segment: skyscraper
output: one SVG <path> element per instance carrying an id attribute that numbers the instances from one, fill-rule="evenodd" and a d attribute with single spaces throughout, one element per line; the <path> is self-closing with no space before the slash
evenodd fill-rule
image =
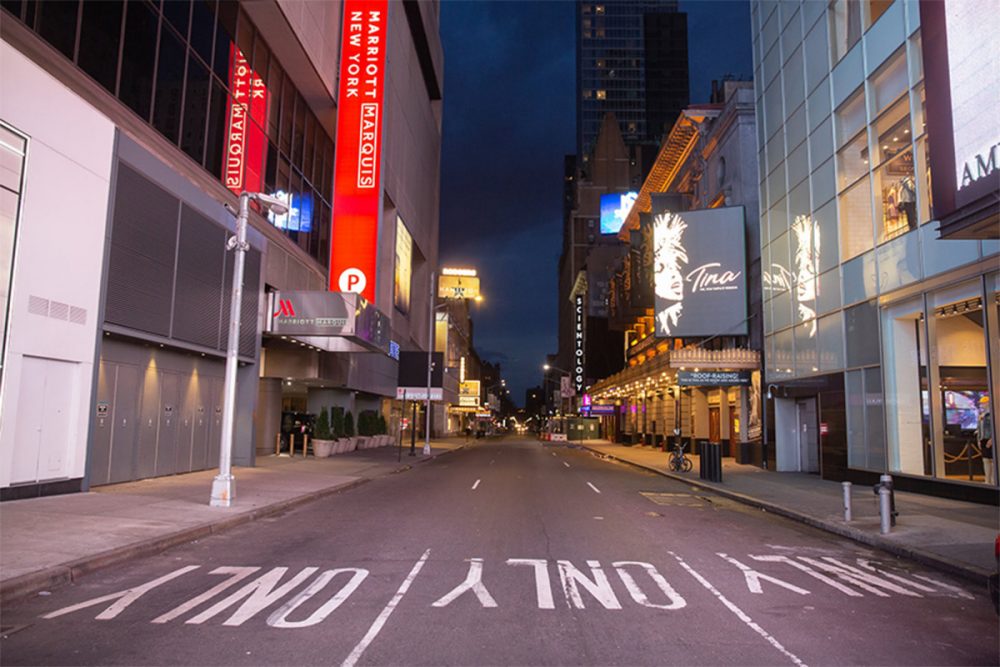
<path id="1" fill-rule="evenodd" d="M 577 3 L 577 154 L 585 173 L 605 114 L 611 111 L 618 120 L 621 133 L 633 159 L 639 164 L 653 161 L 661 136 L 670 129 L 676 116 L 688 103 L 688 82 L 686 14 L 678 12 L 676 0 L 629 0 L 597 2 L 585 0 Z"/>

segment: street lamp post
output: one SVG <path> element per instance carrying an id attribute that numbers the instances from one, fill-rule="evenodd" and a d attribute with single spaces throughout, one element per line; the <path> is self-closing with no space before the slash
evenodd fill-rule
<path id="1" fill-rule="evenodd" d="M 425 442 L 423 450 L 423 455 L 427 456 L 431 453 L 430 440 L 431 402 L 432 365 L 434 345 L 435 302 L 435 287 L 436 271 L 432 271 L 430 283 L 429 308 L 428 337 L 426 402 L 425 413 Z"/>
<path id="2" fill-rule="evenodd" d="M 232 474 L 232 452 L 240 323 L 240 317 L 245 257 L 249 246 L 246 240 L 250 200 L 257 200 L 265 209 L 269 209 L 279 215 L 287 213 L 287 206 L 279 199 L 260 193 L 242 192 L 239 198 L 239 208 L 236 218 L 236 234 L 227 240 L 227 250 L 235 250 L 225 377 L 219 473 L 213 480 L 210 505 L 216 507 L 230 507 L 235 496 L 235 479 Z"/>

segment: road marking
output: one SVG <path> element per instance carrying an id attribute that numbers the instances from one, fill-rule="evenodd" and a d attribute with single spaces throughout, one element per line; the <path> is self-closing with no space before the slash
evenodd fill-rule
<path id="1" fill-rule="evenodd" d="M 766 574 L 761 573 L 753 569 L 734 558 L 724 553 L 717 552 L 718 556 L 734 565 L 743 572 L 747 586 L 751 593 L 759 594 L 763 594 L 763 589 L 761 585 L 762 580 L 771 582 L 786 589 L 801 595 L 807 595 L 811 592 L 804 589 Z"/>
<path id="2" fill-rule="evenodd" d="M 633 600 L 640 605 L 651 608 L 667 610 L 674 610 L 683 608 L 688 603 L 681 597 L 651 563 L 632 561 L 619 561 L 612 563 Z M 642 568 L 669 600 L 669 604 L 658 604 L 650 602 L 647 596 L 640 588 L 631 574 L 622 568 L 630 565 Z"/>
<path id="3" fill-rule="evenodd" d="M 591 483 L 587 481 L 587 485 L 591 487 L 596 493 L 600 494 L 601 492 L 598 488 Z"/>
<path id="4" fill-rule="evenodd" d="M 375 620 L 366 634 L 342 664 L 342 667 L 353 667 L 358 661 L 364 652 L 377 636 L 386 622 L 409 588 L 429 557 L 431 550 L 427 549 L 416 563 L 393 597 Z"/>
<path id="5" fill-rule="evenodd" d="M 470 568 L 465 580 L 450 592 L 431 605 L 435 607 L 445 607 L 466 592 L 473 591 L 483 608 L 494 608 L 498 606 L 496 601 L 482 583 L 483 558 L 471 558 L 470 563 Z"/>
<path id="6" fill-rule="evenodd" d="M 614 610 L 621 610 L 622 608 L 599 562 L 595 560 L 588 560 L 586 564 L 590 567 L 593 580 L 589 578 L 569 561 L 565 560 L 558 560 L 557 565 L 563 589 L 568 605 L 577 609 L 585 608 L 579 589 L 580 585 L 591 594 L 605 609 Z"/>
<path id="7" fill-rule="evenodd" d="M 231 574 L 229 578 L 202 594 L 186 602 L 172 610 L 154 619 L 151 623 L 160 624 L 166 623 L 184 614 L 217 595 L 254 573 L 260 570 L 260 567 L 221 567 L 211 570 L 210 574 Z"/>
<path id="8" fill-rule="evenodd" d="M 513 566 L 522 565 L 528 565 L 533 567 L 536 581 L 536 588 L 537 602 L 539 609 L 555 609 L 548 569 L 548 561 L 544 559 L 508 559 L 506 563 Z"/>
<path id="9" fill-rule="evenodd" d="M 476 481 L 471 488 L 473 489 L 471 490 L 476 490 L 479 485 L 481 480 L 479 479 L 476 480 Z"/>
<path id="10" fill-rule="evenodd" d="M 186 566 L 145 584 L 122 591 L 103 596 L 61 609 L 41 617 L 45 619 L 50 619 L 113 600 L 118 600 L 94 618 L 98 620 L 108 620 L 113 619 L 139 598 L 147 592 L 167 582 L 199 568 L 201 566 Z"/>
<path id="11" fill-rule="evenodd" d="M 357 568 L 341 568 L 324 571 L 305 589 L 270 615 L 266 621 L 269 626 L 280 628 L 300 628 L 315 625 L 323 621 L 344 602 L 348 599 L 369 574 L 369 570 Z M 307 618 L 301 621 L 288 621 L 288 617 L 297 607 L 306 602 L 322 589 L 338 575 L 343 573 L 350 573 L 351 577 L 335 595 Z"/>
<path id="12" fill-rule="evenodd" d="M 709 582 L 672 551 L 667 552 L 674 557 L 685 570 L 690 574 L 704 587 L 718 599 L 745 624 L 771 644 L 775 648 L 791 660 L 796 665 L 800 667 L 806 667 L 805 663 L 794 654 L 789 651 L 776 639 L 762 628 L 748 615 L 723 595 Z"/>
<path id="13" fill-rule="evenodd" d="M 288 567 L 276 567 L 209 608 L 186 621 L 187 624 L 201 624 L 241 601 L 244 597 L 248 599 L 222 624 L 226 626 L 239 626 L 267 607 L 284 597 L 315 573 L 320 568 L 313 566 L 304 568 L 284 584 L 278 585 L 288 570 Z"/>
<path id="14" fill-rule="evenodd" d="M 571 467 L 569 463 L 564 461 L 563 464 L 564 466 L 568 468 Z"/>

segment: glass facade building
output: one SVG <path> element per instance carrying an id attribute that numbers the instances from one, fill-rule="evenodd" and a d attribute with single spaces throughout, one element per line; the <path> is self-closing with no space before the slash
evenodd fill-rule
<path id="1" fill-rule="evenodd" d="M 774 396 L 776 468 L 796 471 L 809 450 L 819 449 L 822 476 L 837 479 L 887 472 L 900 476 L 904 487 L 976 497 L 982 484 L 996 484 L 995 460 L 984 453 L 982 423 L 991 420 L 998 383 L 998 265 L 1000 240 L 941 240 L 932 194 L 934 137 L 927 132 L 926 97 L 938 92 L 925 86 L 919 3 L 906 0 L 807 1 L 753 2 L 752 15 L 760 184 L 761 246 L 764 284 L 765 376 Z"/>

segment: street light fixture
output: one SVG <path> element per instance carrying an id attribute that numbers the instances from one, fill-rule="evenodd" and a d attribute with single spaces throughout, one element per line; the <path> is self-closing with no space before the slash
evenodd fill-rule
<path id="1" fill-rule="evenodd" d="M 218 507 L 230 507 L 235 496 L 235 480 L 232 474 L 232 453 L 240 323 L 240 316 L 244 271 L 245 255 L 249 245 L 246 240 L 250 201 L 255 200 L 266 210 L 282 215 L 288 212 L 288 206 L 281 199 L 262 193 L 244 192 L 239 195 L 239 208 L 236 214 L 236 234 L 227 240 L 226 248 L 235 252 L 225 376 L 219 472 L 213 481 L 209 506 Z"/>

